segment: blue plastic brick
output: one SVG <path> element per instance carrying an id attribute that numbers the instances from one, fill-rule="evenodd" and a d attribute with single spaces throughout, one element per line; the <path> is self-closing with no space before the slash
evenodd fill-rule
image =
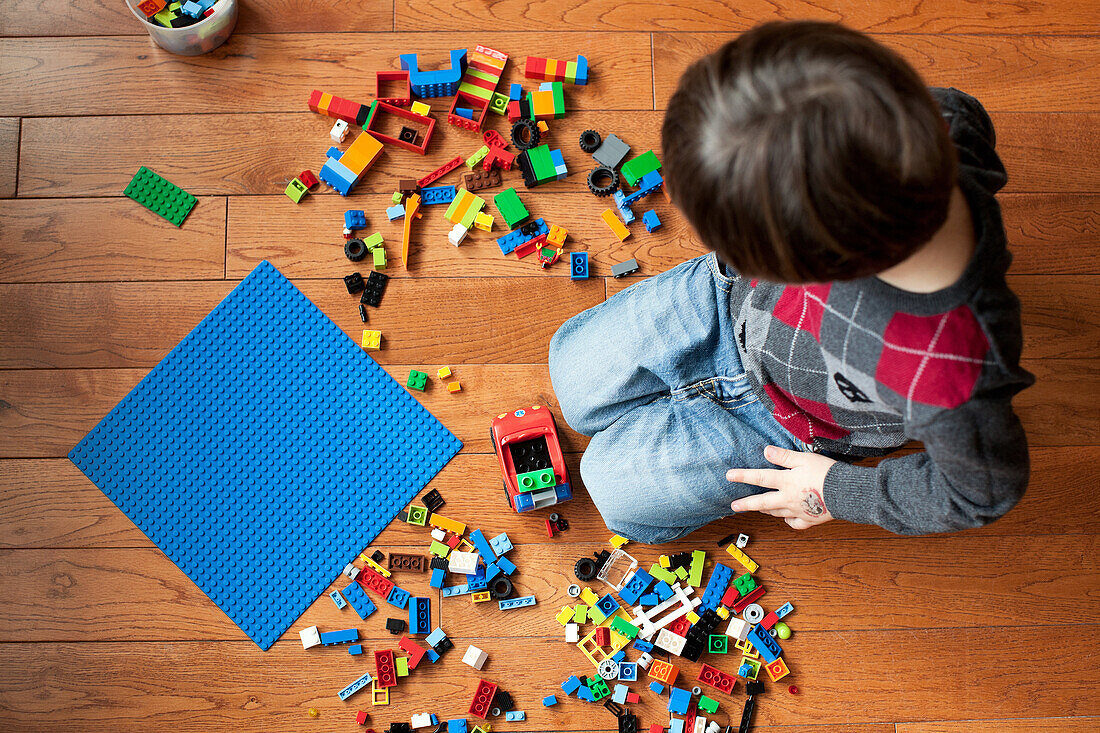
<path id="1" fill-rule="evenodd" d="M 653 588 L 662 602 L 671 598 L 674 594 L 674 592 L 667 582 L 663 581 L 658 581 Z"/>
<path id="2" fill-rule="evenodd" d="M 349 655 L 363 655 L 363 646 L 360 644 L 356 644 L 348 647 L 348 651 Z"/>
<path id="3" fill-rule="evenodd" d="M 670 720 L 668 733 L 685 733 L 685 726 L 686 724 L 684 719 L 674 718 Z"/>
<path id="4" fill-rule="evenodd" d="M 492 538 L 489 542 L 496 556 L 502 556 L 514 548 L 508 536 L 504 531 L 502 533 Z"/>
<path id="5" fill-rule="evenodd" d="M 570 252 L 570 278 L 573 280 L 581 280 L 588 279 L 589 275 L 589 264 L 587 252 Z"/>
<path id="6" fill-rule="evenodd" d="M 354 628 L 346 629 L 329 632 L 323 632 L 319 634 L 322 644 L 326 646 L 343 643 L 355 642 L 359 640 L 358 630 Z"/>
<path id="7" fill-rule="evenodd" d="M 651 233 L 660 227 L 662 224 L 655 210 L 650 209 L 643 214 L 642 220 L 647 232 Z"/>
<path id="8" fill-rule="evenodd" d="M 403 204 L 398 203 L 386 209 L 386 214 L 389 221 L 393 221 L 405 217 L 405 209 Z"/>
<path id="9" fill-rule="evenodd" d="M 69 453 L 69 457 L 167 556 L 260 647 L 266 650 L 330 584 L 332 566 L 344 567 L 348 553 L 367 546 L 458 450 L 462 444 L 379 365 L 270 264 L 263 261 Z M 278 548 L 280 572 L 267 575 L 263 593 L 254 593 L 255 568 L 270 565 L 272 548 Z M 370 416 L 366 436 L 349 429 L 349 415 Z"/>
<path id="10" fill-rule="evenodd" d="M 616 190 L 613 194 L 613 198 L 616 205 L 625 224 L 629 225 L 636 220 L 636 216 L 627 201 L 626 197 L 621 190 Z"/>
<path id="11" fill-rule="evenodd" d="M 560 685 L 566 695 L 572 694 L 581 689 L 582 685 L 579 679 L 574 675 L 572 675 Z"/>
<path id="12" fill-rule="evenodd" d="M 782 619 L 783 618 L 794 610 L 793 606 L 790 602 L 786 602 L 780 607 L 775 611 L 778 619 Z"/>
<path id="13" fill-rule="evenodd" d="M 398 586 L 394 586 L 390 591 L 386 599 L 388 603 L 400 609 L 405 609 L 411 594 Z"/>
<path id="14" fill-rule="evenodd" d="M 353 172 L 341 163 L 338 158 L 329 157 L 318 174 L 320 180 L 331 186 L 342 196 L 347 196 L 357 182 L 357 177 Z"/>
<path id="15" fill-rule="evenodd" d="M 578 55 L 577 68 L 575 80 L 575 85 L 586 85 L 588 81 L 588 62 L 586 57 Z"/>
<path id="16" fill-rule="evenodd" d="M 582 686 L 581 688 L 577 690 L 577 696 L 581 699 L 590 702 L 595 702 L 595 699 L 590 689 L 586 686 Z"/>
<path id="17" fill-rule="evenodd" d="M 535 237 L 549 233 L 549 228 L 542 217 L 533 221 L 537 228 L 534 235 L 527 235 L 522 232 L 522 227 L 511 232 L 497 239 L 497 242 L 503 254 L 507 255 L 514 251 L 519 245 Z"/>
<path id="18" fill-rule="evenodd" d="M 409 634 L 428 634 L 430 630 L 431 603 L 430 598 L 424 597 L 415 597 L 409 599 Z"/>
<path id="19" fill-rule="evenodd" d="M 462 585 L 448 586 L 444 586 L 441 590 L 441 597 L 444 598 L 468 594 L 471 593 L 468 584 L 460 584 Z"/>
<path id="20" fill-rule="evenodd" d="M 510 575 L 515 572 L 517 568 L 515 564 L 505 557 L 501 557 L 496 560 L 496 564 L 505 575 Z"/>
<path id="21" fill-rule="evenodd" d="M 525 720 L 525 711 L 507 711 L 505 714 L 505 721 L 511 721 L 516 722 Z"/>
<path id="22" fill-rule="evenodd" d="M 486 585 L 495 577 L 500 574 L 501 570 L 497 563 L 493 562 L 488 565 L 485 569 L 485 576 L 484 581 Z"/>
<path id="23" fill-rule="evenodd" d="M 364 620 L 365 620 L 378 609 L 374 603 L 357 582 L 353 582 L 342 590 L 348 602 L 356 613 Z"/>
<path id="24" fill-rule="evenodd" d="M 351 230 L 365 228 L 367 224 L 364 210 L 346 210 L 344 216 L 344 227 Z"/>
<path id="25" fill-rule="evenodd" d="M 192 18 L 201 18 L 203 11 L 201 5 L 193 0 L 186 0 L 180 8 L 181 13 Z"/>
<path id="26" fill-rule="evenodd" d="M 458 89 L 459 84 L 466 67 L 467 54 L 466 50 L 450 50 L 450 68 L 423 72 L 418 69 L 417 54 L 401 54 L 399 58 L 402 69 L 409 71 L 411 89 L 419 98 L 431 98 L 454 95 Z"/>
<path id="27" fill-rule="evenodd" d="M 440 568 L 434 568 L 432 571 L 429 583 L 430 587 L 438 589 L 443 589 L 446 575 L 446 571 Z"/>
<path id="28" fill-rule="evenodd" d="M 480 529 L 475 529 L 470 534 L 470 540 L 481 555 L 481 557 L 486 564 L 493 562 L 497 557 L 489 542 Z"/>
<path id="29" fill-rule="evenodd" d="M 655 693 L 659 695 L 664 692 L 664 685 L 657 681 L 652 681 L 649 685 L 649 689 Z"/>
<path id="30" fill-rule="evenodd" d="M 597 601 L 596 606 L 602 612 L 605 617 L 609 617 L 615 613 L 620 607 L 619 603 L 610 592 Z"/>
<path id="31" fill-rule="evenodd" d="M 650 642 L 639 638 L 635 638 L 632 643 L 634 648 L 643 653 L 652 652 L 655 646 Z"/>
<path id="32" fill-rule="evenodd" d="M 421 205 L 449 204 L 453 201 L 456 195 L 456 187 L 452 185 L 439 186 L 426 188 L 421 189 Z"/>
<path id="33" fill-rule="evenodd" d="M 619 672 L 618 679 L 622 681 L 637 681 L 637 663 L 631 662 L 623 661 L 619 663 Z"/>
<path id="34" fill-rule="evenodd" d="M 534 595 L 509 599 L 501 599 L 498 603 L 500 610 L 511 610 L 513 609 L 536 605 L 536 599 Z"/>
<path id="35" fill-rule="evenodd" d="M 475 574 L 466 574 L 467 582 L 471 591 L 482 589 L 487 585 L 487 567 L 478 563 Z"/>
<path id="36" fill-rule="evenodd" d="M 561 149 L 553 149 L 551 152 L 551 162 L 555 169 L 557 180 L 564 180 L 567 176 L 568 172 Z"/>
<path id="37" fill-rule="evenodd" d="M 622 662 L 625 658 L 625 651 L 620 650 L 614 653 L 610 658 L 614 661 L 617 662 Z"/>
<path id="38" fill-rule="evenodd" d="M 619 592 L 619 596 L 623 603 L 633 606 L 637 604 L 639 598 L 649 587 L 653 583 L 654 579 L 648 572 L 639 567 Z"/>
<path id="39" fill-rule="evenodd" d="M 426 655 L 431 663 L 436 663 L 440 658 L 439 654 L 432 649 L 426 649 Z"/>
<path id="40" fill-rule="evenodd" d="M 643 595 L 639 598 L 636 605 L 644 606 L 656 606 L 660 601 L 659 595 L 651 592 Z"/>
<path id="41" fill-rule="evenodd" d="M 365 674 L 337 693 L 341 701 L 347 700 L 351 695 L 369 685 L 374 680 L 369 672 Z"/>
<path id="42" fill-rule="evenodd" d="M 519 101 L 523 96 L 522 85 L 519 83 L 511 83 L 509 90 L 509 101 Z"/>
<path id="43" fill-rule="evenodd" d="M 612 702 L 622 705 L 626 704 L 626 697 L 630 690 L 628 686 L 623 684 L 617 684 L 614 688 L 612 696 Z"/>
<path id="44" fill-rule="evenodd" d="M 687 713 L 687 710 L 690 703 L 691 695 L 690 690 L 671 686 L 669 700 L 667 708 L 669 712 L 683 715 Z"/>
<path id="45" fill-rule="evenodd" d="M 778 657 L 782 655 L 782 650 L 778 642 L 759 624 L 755 624 L 748 634 L 747 639 L 756 649 L 759 653 L 765 664 L 769 664 L 775 661 Z"/>
<path id="46" fill-rule="evenodd" d="M 639 190 L 624 198 L 622 205 L 627 207 L 659 190 L 663 184 L 663 179 L 658 171 L 652 171 L 642 177 L 638 182 Z"/>
<path id="47" fill-rule="evenodd" d="M 542 699 L 542 705 L 545 707 L 549 707 L 557 704 L 558 702 L 556 695 L 548 695 Z"/>
<path id="48" fill-rule="evenodd" d="M 699 615 L 706 609 L 715 610 L 719 604 L 734 575 L 734 570 L 718 562 L 714 567 L 709 578 L 707 585 L 701 598 L 701 603 L 696 611 Z"/>
<path id="49" fill-rule="evenodd" d="M 468 725 L 466 719 L 452 719 L 447 721 L 447 733 L 468 733 Z"/>
<path id="50" fill-rule="evenodd" d="M 474 116 L 474 112 L 472 109 L 463 107 L 455 107 L 453 111 L 455 115 L 469 119 L 473 120 Z"/>
<path id="51" fill-rule="evenodd" d="M 334 590 L 328 595 L 332 600 L 338 609 L 342 609 L 346 607 L 347 603 L 340 594 L 338 590 Z"/>

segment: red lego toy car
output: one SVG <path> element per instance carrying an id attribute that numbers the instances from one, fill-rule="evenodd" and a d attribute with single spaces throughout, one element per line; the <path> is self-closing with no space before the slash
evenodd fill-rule
<path id="1" fill-rule="evenodd" d="M 506 496 L 514 511 L 521 512 L 553 505 L 572 498 L 572 491 L 552 412 L 546 406 L 536 406 L 498 415 L 491 423 L 490 434 L 502 471 Z"/>

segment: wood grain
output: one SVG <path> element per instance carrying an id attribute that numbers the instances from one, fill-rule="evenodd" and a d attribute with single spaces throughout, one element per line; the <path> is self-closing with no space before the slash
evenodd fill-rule
<path id="1" fill-rule="evenodd" d="M 1087 37 L 1026 36 L 877 34 L 875 39 L 904 56 L 930 86 L 955 87 L 976 96 L 989 111 L 1021 111 L 1100 112 L 1100 94 L 1087 81 L 1097 74 L 1100 61 L 1090 50 L 1094 42 Z M 657 109 L 665 108 L 682 72 L 696 59 L 716 49 L 733 37 L 728 33 L 654 33 L 652 54 L 663 62 L 654 66 L 654 85 Z M 1073 99 L 1066 99 L 1059 89 L 1070 89 Z"/>
<path id="2" fill-rule="evenodd" d="M 364 701 L 339 702 L 334 693 L 373 665 L 335 649 L 302 650 L 297 639 L 287 639 L 260 653 L 250 642 L 72 643 L 5 644 L 0 647 L 2 669 L 23 671 L 0 678 L 0 724 L 20 721 L 20 731 L 54 730 L 59 723 L 82 730 L 144 731 L 169 724 L 176 730 L 313 731 L 318 725 L 306 715 L 306 707 L 319 707 L 322 721 L 346 721 Z M 971 719 L 996 716 L 1015 709 L 1037 716 L 1095 715 L 1098 709 L 1093 692 L 1100 677 L 1087 652 L 1069 655 L 1042 677 L 1032 674 L 1028 664 L 1053 648 L 1075 647 L 1093 627 L 1013 629 L 983 628 L 945 630 L 800 633 L 790 640 L 791 681 L 800 684 L 800 695 L 766 694 L 757 708 L 757 725 L 832 724 L 846 726 L 889 720 L 943 719 L 943 689 L 968 689 L 967 712 Z M 528 712 L 528 720 L 508 729 L 570 731 L 581 721 L 604 720 L 602 712 L 573 698 L 546 710 L 538 706 L 540 698 L 557 690 L 558 681 L 587 668 L 588 662 L 557 639 L 454 638 L 456 646 L 437 665 L 419 668 L 392 693 L 390 707 L 370 710 L 372 721 L 401 720 L 424 708 L 427 694 L 432 709 L 443 718 L 464 714 L 479 674 L 457 659 L 469 642 L 487 650 L 490 660 L 480 676 L 500 682 Z M 635 708 L 644 723 L 667 720 L 666 703 L 638 684 L 643 702 Z M 737 691 L 731 696 L 715 694 L 732 719 L 738 719 L 742 697 Z M 835 705 L 859 688 L 861 705 Z M 547 610 L 537 607 L 514 612 L 525 615 L 545 615 Z M 688 663 L 684 672 L 689 680 L 697 666 Z M 906 695 L 897 694 L 898 680 L 904 680 Z M 873 662 L 876 674 L 866 673 Z"/>
<path id="3" fill-rule="evenodd" d="M 0 457 L 62 457 L 146 375 L 146 369 L 116 369 L 14 370 L 0 371 Z M 385 369 L 403 386 L 412 367 L 427 372 L 431 378 L 425 392 L 410 392 L 464 442 L 463 451 L 489 453 L 493 450 L 487 436 L 488 422 L 501 409 L 532 402 L 548 405 L 558 412 L 557 401 L 551 386 L 546 364 L 472 364 L 459 366 L 450 361 L 454 377 L 463 385 L 460 393 L 449 393 L 435 374 L 443 364 L 390 365 Z M 564 451 L 581 451 L 588 441 L 561 421 L 559 432 Z"/>
<path id="4" fill-rule="evenodd" d="M 996 537 L 849 540 L 839 553 L 821 542 L 755 543 L 751 555 L 762 567 L 754 576 L 775 596 L 762 602 L 770 609 L 792 599 L 797 611 L 787 623 L 798 633 L 896 628 L 917 629 L 974 626 L 1024 627 L 1096 624 L 1100 621 L 1100 574 L 1096 537 L 1078 535 L 1030 538 Z M 0 641 L 245 640 L 243 633 L 158 549 L 2 550 L 0 551 L 5 582 L 24 589 L 0 609 Z M 508 557 L 520 567 L 512 577 L 518 595 L 536 595 L 540 614 L 510 614 L 508 636 L 558 637 L 562 631 L 554 617 L 558 609 L 575 602 L 564 589 L 576 580 L 571 569 L 576 558 L 590 555 L 591 544 L 560 543 L 552 554 L 546 544 L 517 545 Z M 433 598 L 433 612 L 449 634 L 459 637 L 500 636 L 501 610 L 494 604 L 473 604 L 468 596 L 442 599 L 428 584 L 428 573 L 395 573 L 393 580 L 414 595 Z M 296 639 L 298 630 L 314 624 L 326 629 L 356 624 L 373 638 L 386 638 L 385 616 L 401 613 L 391 608 L 361 623 L 346 610 L 337 610 L 327 594 L 350 584 L 334 566 L 334 580 L 283 639 Z M 404 552 L 427 552 L 430 535 L 422 529 L 418 545 L 378 546 Z M 632 552 L 644 568 L 656 562 L 660 550 L 638 546 Z M 714 563 L 730 559 L 712 545 L 703 578 L 708 578 Z M 495 536 L 496 526 L 482 529 Z"/>
<path id="5" fill-rule="evenodd" d="M 146 165 L 195 195 L 281 194 L 289 180 L 305 167 L 318 169 L 330 144 L 328 118 L 305 112 L 264 115 L 265 135 L 255 135 L 257 117 L 247 114 L 191 115 L 160 115 L 153 117 L 103 117 L 29 118 L 23 122 L 18 190 L 21 196 L 117 196 L 140 165 Z M 1005 192 L 1058 193 L 1100 193 L 1100 113 L 993 113 L 1000 152 L 1011 177 Z M 549 143 L 560 146 L 569 171 L 588 171 L 593 163 L 573 142 L 583 130 L 618 131 L 638 152 L 658 145 L 662 112 L 632 112 L 628 124 L 620 113 L 583 111 L 553 123 Z M 456 155 L 471 155 L 479 143 L 470 133 L 451 133 L 432 143 L 429 155 L 422 156 L 389 147 L 361 183 L 351 198 L 352 202 L 363 193 L 392 193 L 399 179 L 429 172 Z M 538 193 L 586 190 L 578 175 L 540 187 Z M 234 145 L 224 150 L 207 145 L 206 137 L 212 128 Z M 505 174 L 506 186 L 519 181 L 518 171 Z M 160 143 L 162 137 L 174 140 L 170 155 Z M 310 196 L 300 206 L 307 209 L 315 199 Z M 567 228 L 575 222 L 561 221 Z"/>
<path id="6" fill-rule="evenodd" d="M 541 33 L 372 34 L 328 33 L 320 43 L 316 34 L 236 35 L 205 56 L 179 57 L 152 46 L 142 37 L 44 38 L 7 39 L 0 49 L 0 78 L 20 79 L 20 85 L 0 84 L 0 113 L 19 116 L 53 114 L 60 106 L 72 115 L 150 115 L 149 88 L 170 88 L 173 93 L 159 97 L 155 113 L 305 112 L 310 91 L 315 88 L 365 104 L 373 100 L 375 71 L 400 68 L 398 55 L 417 51 L 421 68 L 431 69 L 448 59 L 449 49 L 474 47 L 479 43 L 519 57 L 508 65 L 498 87 L 506 90 L 508 82 L 522 82 L 523 51 L 546 43 Z M 584 53 L 603 76 L 586 86 L 569 88 L 565 99 L 569 109 L 653 110 L 650 46 L 648 34 L 566 34 L 544 51 L 571 57 Z M 437 111 L 436 118 L 444 125 L 448 99 L 427 100 Z M 100 93 L 105 87 L 113 90 L 109 96 Z"/>
<path id="7" fill-rule="evenodd" d="M 291 0 L 246 0 L 239 3 L 239 15 L 234 34 L 302 31 L 391 31 L 393 22 L 393 5 L 375 0 L 313 0 L 306 2 Z M 141 24 L 123 4 L 104 0 L 10 0 L 0 7 L 0 26 L 8 36 L 69 36 L 124 35 L 145 36 L 146 32 Z"/>
<path id="8" fill-rule="evenodd" d="M 879 3 L 850 2 L 826 3 L 807 0 L 780 3 L 754 0 L 732 4 L 718 0 L 701 0 L 693 2 L 619 2 L 615 0 L 503 0 L 487 5 L 477 0 L 398 0 L 395 6 L 397 30 L 466 30 L 478 28 L 522 28 L 536 26 L 565 30 L 742 31 L 768 20 L 815 19 L 834 21 L 868 32 L 975 33 L 1096 33 L 1098 19 L 1086 9 L 1065 0 L 1025 5 L 999 0 L 976 6 L 960 6 L 947 0 L 891 0 Z"/>
<path id="9" fill-rule="evenodd" d="M 0 119 L 0 198 L 12 197 L 16 195 L 20 127 L 21 121 L 17 118 L 6 117 Z"/>
<path id="10" fill-rule="evenodd" d="M 1003 720 L 942 721 L 910 723 L 898 723 L 896 727 L 897 733 L 981 733 L 995 728 L 999 733 L 1091 733 L 1100 728 L 1100 718 L 1094 717 L 1069 718 L 1059 717 L 1058 718 Z"/>
<path id="11" fill-rule="evenodd" d="M 0 548 L 92 548 L 153 547 L 152 543 L 96 488 L 66 459 L 7 459 L 0 464 Z M 499 468 L 494 455 L 463 452 L 450 462 L 428 486 L 441 492 L 448 503 L 441 513 L 473 526 L 507 532 L 515 543 L 555 545 L 590 542 L 594 547 L 603 543 L 608 533 L 582 485 L 576 453 L 567 455 L 571 478 L 578 488 L 571 503 L 554 508 L 569 520 L 571 529 L 548 540 L 542 521 L 548 512 L 518 515 L 506 511 L 502 491 L 497 487 Z M 985 527 L 951 535 L 956 538 L 1067 535 L 1095 536 L 1100 530 L 1100 497 L 1092 489 L 1095 479 L 1092 467 L 1100 457 L 1100 447 L 1032 448 L 1032 484 L 1020 503 L 1003 518 Z M 791 542 L 830 543 L 851 539 L 901 539 L 873 526 L 832 522 L 808 532 L 793 532 L 773 518 L 752 514 L 711 524 L 677 544 L 708 548 L 731 531 L 749 532 L 754 545 Z M 393 521 L 378 538 L 378 545 L 420 544 L 424 534 L 417 528 Z M 823 551 L 835 554 L 838 546 L 832 543 Z"/>
<path id="12" fill-rule="evenodd" d="M 1015 274 L 1098 274 L 1100 265 L 1092 255 L 1092 248 L 1100 231 L 1100 196 L 1068 194 L 1010 194 L 999 195 L 1007 235 L 1013 258 L 1011 272 Z"/>
<path id="13" fill-rule="evenodd" d="M 188 216 L 182 229 L 167 225 L 165 220 L 129 199 L 44 199 L 0 201 L 0 282 L 27 282 L 157 280 L 168 276 L 180 279 L 223 279 L 225 271 L 226 199 L 221 197 L 203 197 Z"/>
<path id="14" fill-rule="evenodd" d="M 603 300 L 603 288 L 598 279 L 578 284 L 557 278 L 418 279 L 391 280 L 380 308 L 368 308 L 370 322 L 365 327 L 357 312 L 358 296 L 349 296 L 341 279 L 297 281 L 296 286 L 358 343 L 363 327 L 383 331 L 382 348 L 370 354 L 383 364 L 545 363 L 549 339 L 562 320 Z M 48 285 L 0 285 L 0 368 L 83 367 L 152 367 L 202 319 L 236 284 L 232 282 L 192 282 L 184 283 L 83 283 Z M 516 298 L 516 294 L 537 287 L 539 299 Z"/>

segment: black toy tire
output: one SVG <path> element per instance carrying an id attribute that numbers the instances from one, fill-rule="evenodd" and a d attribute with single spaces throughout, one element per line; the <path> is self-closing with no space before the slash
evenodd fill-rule
<path id="1" fill-rule="evenodd" d="M 596 151 L 602 143 L 602 138 L 598 132 L 590 129 L 581 133 L 579 140 L 579 145 L 582 151 L 590 154 Z"/>
<path id="2" fill-rule="evenodd" d="M 498 600 L 509 597 L 513 589 L 513 585 L 510 579 L 506 577 L 500 577 L 493 580 L 490 584 L 489 588 L 491 597 Z"/>
<path id="3" fill-rule="evenodd" d="M 514 146 L 520 150 L 527 150 L 535 147 L 539 145 L 541 134 L 535 121 L 528 119 L 520 119 L 512 125 L 511 134 L 511 140 Z M 529 133 L 528 141 L 524 141 L 522 133 L 523 130 L 527 130 Z"/>
<path id="4" fill-rule="evenodd" d="M 595 560 L 590 558 L 582 558 L 575 562 L 574 573 L 578 580 L 586 582 L 596 577 L 597 571 Z"/>
<path id="5" fill-rule="evenodd" d="M 619 174 L 614 170 L 605 166 L 599 166 L 591 171 L 588 176 L 587 182 L 590 192 L 597 197 L 606 197 L 612 195 L 619 187 Z M 610 183 L 603 185 L 599 185 L 596 181 L 601 178 L 610 178 Z"/>
<path id="6" fill-rule="evenodd" d="M 357 262 L 363 259 L 366 255 L 368 251 L 364 241 L 358 238 L 353 238 L 346 241 L 345 246 L 345 254 L 348 259 L 353 262 Z"/>

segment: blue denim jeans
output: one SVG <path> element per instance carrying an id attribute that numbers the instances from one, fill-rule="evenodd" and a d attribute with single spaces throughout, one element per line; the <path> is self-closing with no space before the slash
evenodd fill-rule
<path id="1" fill-rule="evenodd" d="M 730 296 L 732 283 L 713 254 L 699 257 L 636 284 L 564 323 L 551 340 L 549 358 L 550 376 L 565 420 L 578 432 L 593 436 L 579 466 L 582 480 L 609 529 L 634 541 L 651 544 L 670 541 L 731 513 L 731 500 L 762 491 L 759 487 L 728 483 L 724 473 L 731 467 L 757 468 L 772 467 L 762 456 L 767 444 L 804 451 L 806 446 L 788 433 L 756 399 L 743 369 L 732 323 Z"/>

